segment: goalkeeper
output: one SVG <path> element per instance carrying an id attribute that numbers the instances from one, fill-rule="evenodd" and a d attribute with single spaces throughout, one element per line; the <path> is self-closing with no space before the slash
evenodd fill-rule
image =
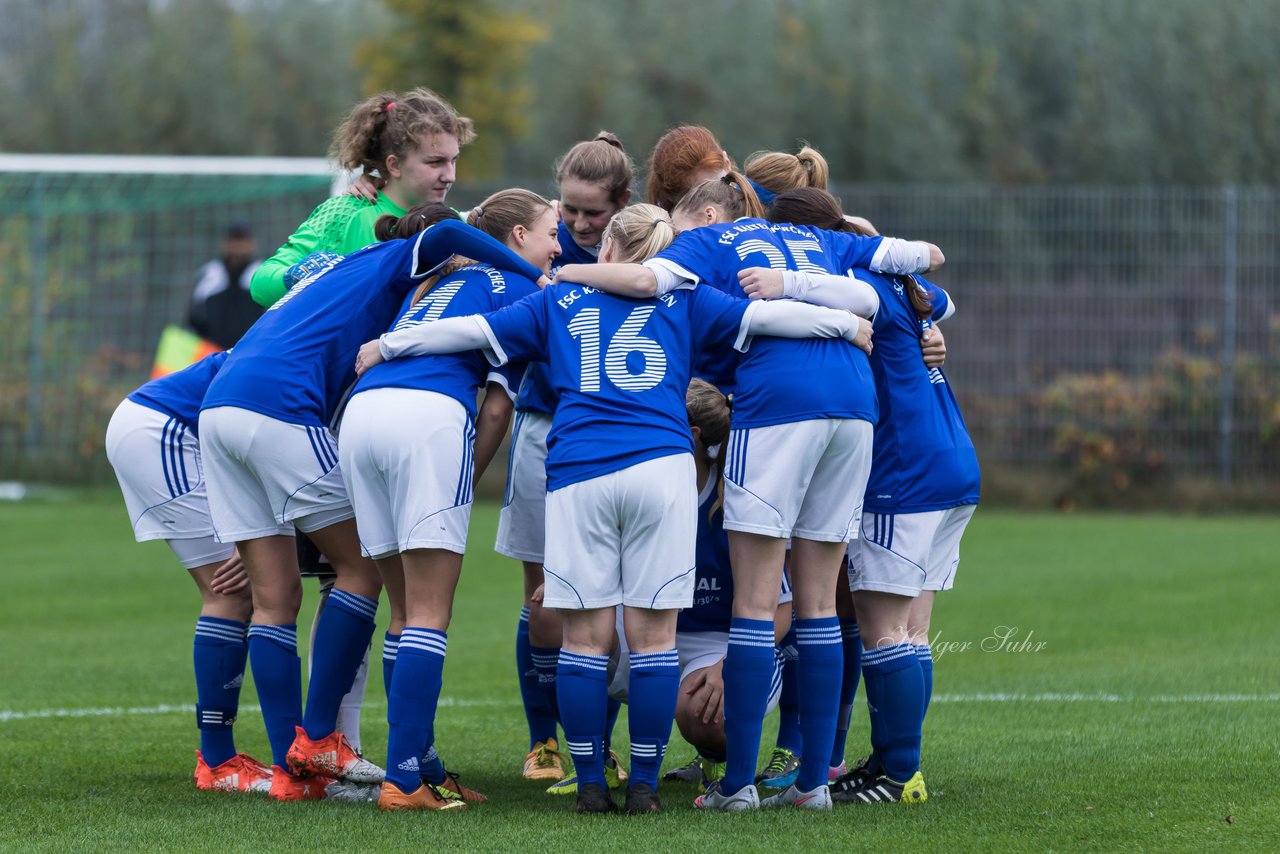
<path id="1" fill-rule="evenodd" d="M 410 207 L 430 202 L 443 202 L 456 177 L 456 166 L 461 146 L 473 141 L 475 135 L 470 118 L 460 116 L 450 104 L 428 89 L 418 88 L 400 96 L 386 91 L 359 103 L 335 132 L 330 154 L 344 169 L 363 168 L 365 175 L 377 174 L 384 184 L 372 203 L 352 195 L 339 195 L 321 203 L 277 252 L 257 269 L 251 280 L 251 294 L 256 303 L 268 307 L 280 299 L 290 287 L 324 264 L 324 254 L 346 255 L 375 242 L 374 225 L 383 214 L 402 216 Z"/>

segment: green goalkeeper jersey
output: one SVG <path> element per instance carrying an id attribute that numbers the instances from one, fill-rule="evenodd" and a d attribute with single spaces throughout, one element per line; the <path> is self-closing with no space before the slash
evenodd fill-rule
<path id="1" fill-rule="evenodd" d="M 286 270 L 309 255 L 318 252 L 328 252 L 344 255 L 354 252 L 376 241 L 373 224 L 382 216 L 388 214 L 402 216 L 407 212 L 383 193 L 379 193 L 377 201 L 372 203 L 347 194 L 332 197 L 320 204 L 276 253 L 258 267 L 251 280 L 251 295 L 258 304 L 269 307 L 282 297 L 287 290 L 283 278 Z"/>

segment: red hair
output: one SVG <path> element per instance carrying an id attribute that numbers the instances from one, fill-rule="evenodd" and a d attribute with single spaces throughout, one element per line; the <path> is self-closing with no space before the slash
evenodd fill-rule
<path id="1" fill-rule="evenodd" d="M 648 160 L 647 194 L 649 202 L 669 211 L 691 188 L 699 174 L 725 169 L 725 150 L 708 129 L 701 126 L 680 126 L 668 131 L 658 140 Z"/>

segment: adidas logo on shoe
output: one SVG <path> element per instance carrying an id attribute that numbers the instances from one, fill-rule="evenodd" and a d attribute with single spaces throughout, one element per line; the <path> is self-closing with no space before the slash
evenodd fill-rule
<path id="1" fill-rule="evenodd" d="M 398 764 L 397 769 L 408 772 L 419 772 L 420 768 L 418 760 L 416 756 L 414 756 L 404 762 Z"/>
<path id="2" fill-rule="evenodd" d="M 213 782 L 212 789 L 222 791 L 238 791 L 239 776 L 237 772 L 230 775 L 217 779 Z"/>

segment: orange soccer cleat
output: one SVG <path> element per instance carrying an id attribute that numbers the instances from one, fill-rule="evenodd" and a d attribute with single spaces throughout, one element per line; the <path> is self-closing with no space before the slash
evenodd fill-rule
<path id="1" fill-rule="evenodd" d="M 265 793 L 269 791 L 271 784 L 271 769 L 245 754 L 239 754 L 212 769 L 205 760 L 201 751 L 196 750 L 197 764 L 193 777 L 198 789 L 208 791 L 235 791 Z"/>
<path id="2" fill-rule="evenodd" d="M 379 809 L 385 811 L 405 811 L 426 810 L 445 811 L 467 809 L 467 803 L 460 799 L 444 797 L 436 787 L 423 783 L 414 792 L 407 794 L 403 792 L 393 783 L 383 782 L 378 802 Z"/>
<path id="3" fill-rule="evenodd" d="M 296 727 L 296 737 L 287 754 L 287 759 L 290 769 L 299 776 L 321 775 L 358 783 L 381 783 L 385 778 L 385 773 L 380 767 L 364 759 L 350 747 L 343 735 L 336 731 L 323 739 L 311 740 L 302 727 Z"/>
<path id="4" fill-rule="evenodd" d="M 461 784 L 458 778 L 458 774 L 446 771 L 446 780 L 436 787 L 445 798 L 461 800 L 468 803 L 487 803 L 488 797 Z"/>
<path id="5" fill-rule="evenodd" d="M 325 786 L 332 782 L 332 778 L 324 776 L 298 777 L 277 766 L 273 766 L 269 795 L 273 800 L 284 801 L 318 800 L 326 797 Z"/>

